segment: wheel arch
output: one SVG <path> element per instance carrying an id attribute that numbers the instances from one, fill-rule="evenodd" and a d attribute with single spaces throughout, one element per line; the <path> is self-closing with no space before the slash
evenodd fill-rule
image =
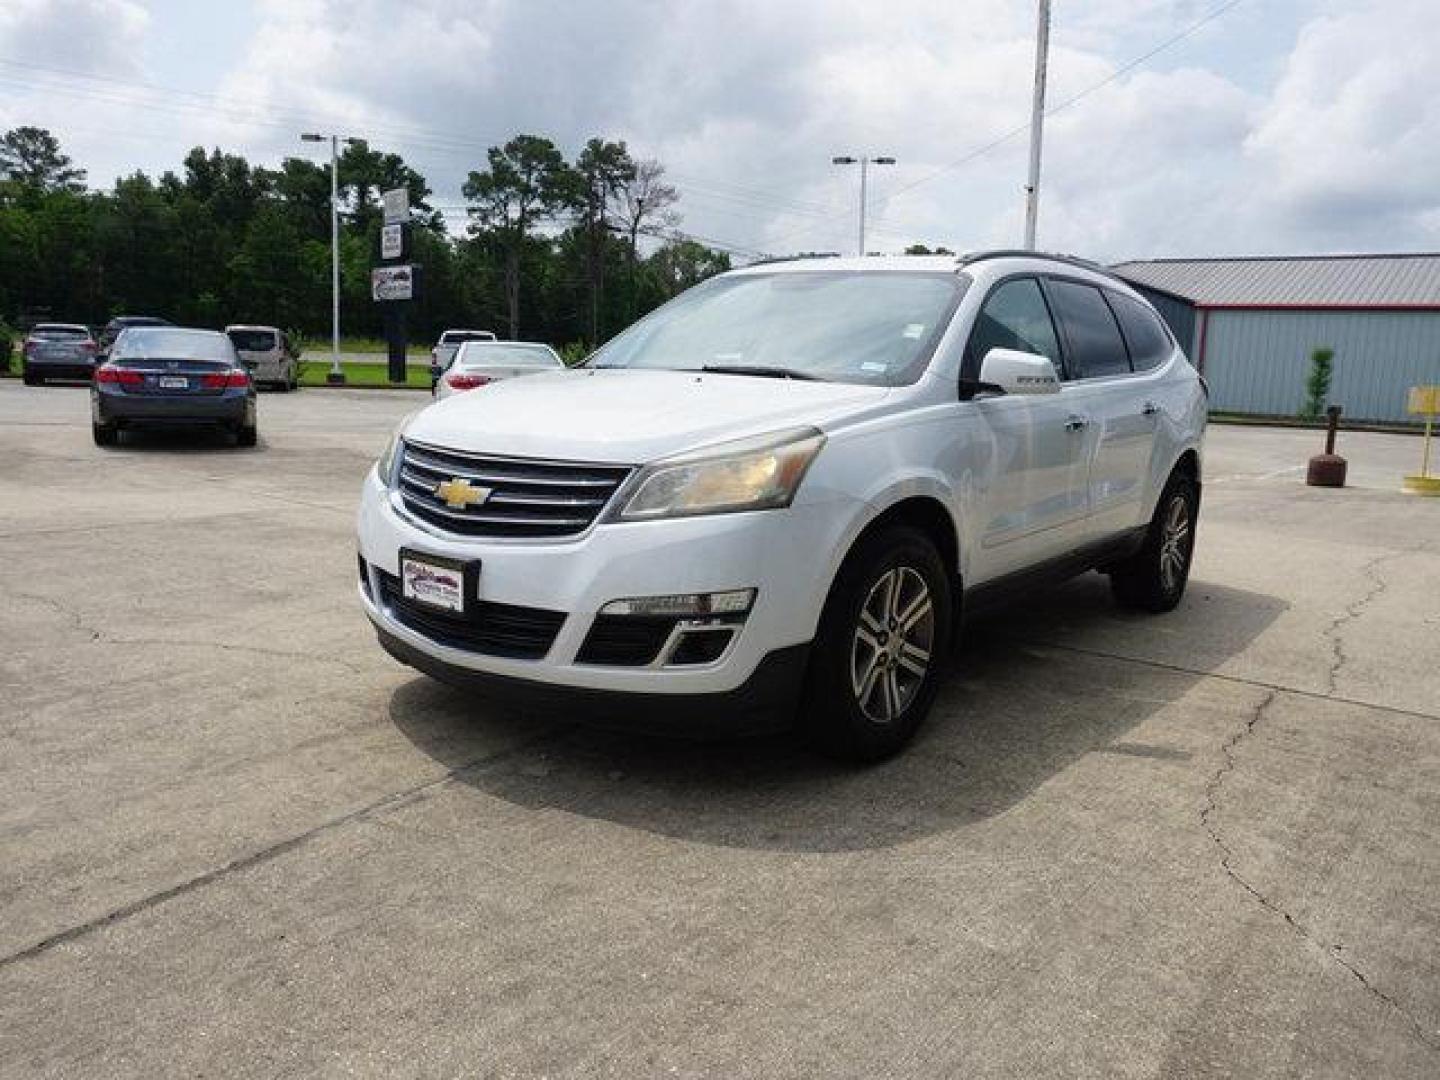
<path id="1" fill-rule="evenodd" d="M 962 582 L 960 555 L 960 533 L 952 512 L 941 499 L 929 494 L 912 494 L 897 499 L 870 517 L 851 538 L 842 556 L 836 563 L 832 572 L 831 587 L 842 569 L 856 551 L 869 537 L 886 528 L 898 525 L 910 526 L 926 534 L 934 543 L 949 574 L 952 604 L 958 606 Z"/>

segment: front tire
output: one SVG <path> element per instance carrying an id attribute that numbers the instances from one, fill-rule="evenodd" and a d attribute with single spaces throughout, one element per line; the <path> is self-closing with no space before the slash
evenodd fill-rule
<path id="1" fill-rule="evenodd" d="M 811 743 L 826 754 L 856 762 L 875 762 L 893 755 L 912 739 L 933 703 L 950 643 L 952 605 L 949 573 L 933 542 L 925 533 L 907 526 L 892 526 L 867 537 L 846 559 L 827 598 L 810 664 L 801 711 L 802 728 Z"/>
<path id="2" fill-rule="evenodd" d="M 1118 603 L 1125 608 L 1153 613 L 1163 613 L 1174 609 L 1183 597 L 1192 561 L 1199 502 L 1198 487 L 1187 477 L 1175 476 L 1167 485 L 1159 500 L 1140 551 L 1110 570 L 1112 591 Z"/>

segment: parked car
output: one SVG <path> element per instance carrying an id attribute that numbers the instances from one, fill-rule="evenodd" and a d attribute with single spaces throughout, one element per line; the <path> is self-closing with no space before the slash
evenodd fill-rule
<path id="1" fill-rule="evenodd" d="M 471 341 L 461 345 L 447 371 L 442 375 L 435 371 L 436 381 L 433 392 L 438 400 L 455 393 L 470 390 L 510 378 L 563 369 L 564 362 L 550 346 L 536 343 L 507 341 Z"/>
<path id="2" fill-rule="evenodd" d="M 48 379 L 89 380 L 92 376 L 98 345 L 89 330 L 84 324 L 56 323 L 41 323 L 34 326 L 23 342 L 22 349 L 23 380 L 26 386 L 43 385 Z"/>
<path id="3" fill-rule="evenodd" d="M 220 426 L 233 433 L 238 446 L 255 446 L 257 439 L 256 397 L 253 380 L 244 368 L 229 337 L 216 331 L 183 328 L 146 326 L 125 328 L 115 340 L 108 360 L 95 369 L 92 391 L 92 425 L 95 444 L 104 446 L 116 443 L 120 432 L 138 426 L 206 423 Z"/>
<path id="4" fill-rule="evenodd" d="M 828 751 L 863 761 L 893 753 L 911 737 L 934 701 L 961 610 L 970 613 L 1036 582 L 1101 569 L 1121 605 L 1155 613 L 1176 607 L 1186 587 L 1199 511 L 1206 388 L 1155 310 L 1127 284 L 1088 262 L 1020 251 L 963 256 L 803 260 L 736 270 L 699 284 L 606 343 L 581 368 L 517 379 L 431 405 L 402 425 L 364 484 L 358 522 L 361 599 L 385 649 L 421 672 L 480 691 L 571 703 L 613 720 L 685 734 L 792 722 Z"/>
<path id="5" fill-rule="evenodd" d="M 230 325 L 225 330 L 242 362 L 256 383 L 266 383 L 285 390 L 295 390 L 298 386 L 298 353 L 287 334 L 275 327 L 255 325 Z"/>
<path id="6" fill-rule="evenodd" d="M 118 316 L 109 320 L 103 329 L 100 338 L 98 359 L 102 361 L 107 357 L 115 340 L 123 330 L 132 327 L 164 327 L 174 325 L 166 319 L 150 316 Z"/>
<path id="7" fill-rule="evenodd" d="M 451 329 L 443 331 L 435 347 L 431 349 L 432 368 L 438 368 L 441 374 L 451 365 L 459 347 L 467 341 L 494 341 L 498 339 L 493 332 L 484 330 Z"/>

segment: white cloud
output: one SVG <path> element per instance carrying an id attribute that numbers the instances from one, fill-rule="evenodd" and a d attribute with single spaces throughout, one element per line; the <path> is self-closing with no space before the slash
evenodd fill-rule
<path id="1" fill-rule="evenodd" d="M 828 164 L 833 153 L 891 153 L 901 164 L 873 172 L 871 247 L 892 250 L 914 240 L 963 248 L 1018 241 L 1027 140 L 1014 137 L 955 168 L 948 167 L 1028 120 L 1034 8 L 1030 0 L 740 0 L 722 4 L 608 0 L 604 5 L 545 0 L 260 0 L 212 84 L 187 88 L 222 95 L 224 107 L 198 99 L 160 99 L 161 109 L 120 106 L 121 88 L 78 99 L 41 88 L 0 97 L 0 122 L 49 125 L 97 182 L 130 169 L 175 167 L 189 145 L 220 145 L 268 162 L 299 151 L 298 131 L 313 124 L 338 128 L 403 154 L 427 174 L 442 201 L 459 203 L 459 183 L 490 146 L 521 130 L 551 135 L 570 152 L 590 135 L 626 138 L 637 152 L 665 160 L 681 189 L 685 229 L 757 249 L 851 249 L 857 176 Z M 1440 37 L 1429 0 L 1270 0 L 1240 5 L 1140 68 L 1125 73 L 1048 121 L 1040 231 L 1045 245 L 1102 257 L 1247 251 L 1434 247 L 1440 210 L 1434 179 L 1440 169 Z M 10 0 L 0 7 L 0 55 L 165 84 L 166 56 L 146 54 L 147 13 L 136 0 Z M 1116 74 L 1122 64 L 1215 11 L 1216 0 L 1089 0 L 1056 8 L 1050 101 L 1057 103 Z M 162 0 L 150 0 L 153 26 L 172 26 Z"/>

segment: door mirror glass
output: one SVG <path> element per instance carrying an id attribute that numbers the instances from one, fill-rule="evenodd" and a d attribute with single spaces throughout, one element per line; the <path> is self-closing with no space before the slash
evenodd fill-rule
<path id="1" fill-rule="evenodd" d="M 1006 394 L 1021 395 L 1054 394 L 1060 391 L 1060 383 L 1054 365 L 1047 357 L 1005 348 L 998 347 L 988 350 L 982 361 L 978 381 L 984 389 L 996 389 Z"/>

